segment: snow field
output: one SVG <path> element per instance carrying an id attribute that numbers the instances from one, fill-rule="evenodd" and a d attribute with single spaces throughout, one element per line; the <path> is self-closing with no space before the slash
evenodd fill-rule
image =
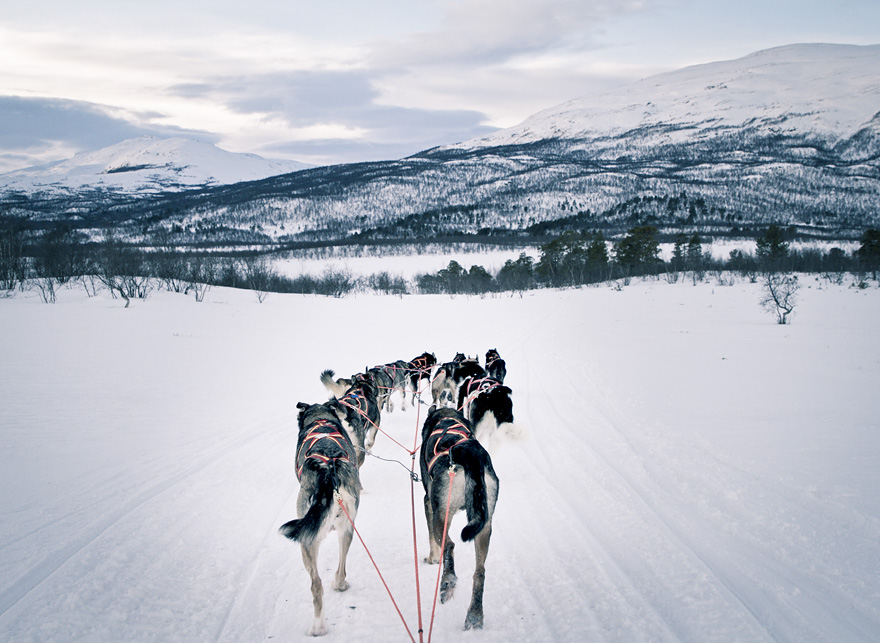
<path id="1" fill-rule="evenodd" d="M 0 432 L 0 641 L 303 641 L 312 616 L 309 586 L 297 545 L 278 535 L 276 527 L 295 516 L 296 402 L 327 399 L 318 377 L 325 367 L 344 375 L 430 349 L 443 362 L 459 351 L 479 356 L 496 347 L 507 362 L 519 438 L 487 441 L 501 484 L 486 572 L 484 631 L 462 633 L 474 565 L 472 544 L 460 542 L 463 515 L 453 522 L 458 580 L 455 599 L 437 607 L 432 641 L 872 641 L 880 635 L 880 502 L 878 385 L 880 381 L 880 291 L 831 286 L 805 275 L 792 326 L 780 326 L 758 307 L 759 286 L 636 282 L 618 292 L 606 286 L 488 298 L 360 295 L 343 300 L 273 294 L 261 305 L 252 293 L 212 288 L 204 303 L 162 292 L 133 305 L 65 290 L 51 307 L 29 293 L 0 301 Z M 361 471 L 364 488 L 356 524 L 417 638 L 410 482 L 404 466 L 370 457 Z M 329 641 L 408 640 L 406 633 L 360 542 L 355 540 L 348 559 L 348 592 L 329 590 L 338 555 L 334 533 L 320 550 Z M 422 611 L 426 631 L 438 567 L 426 565 L 427 537 L 418 483 L 414 492 Z M 383 415 L 382 429 L 411 446 L 425 406 Z M 408 453 L 380 433 L 374 454 L 410 465 Z"/>

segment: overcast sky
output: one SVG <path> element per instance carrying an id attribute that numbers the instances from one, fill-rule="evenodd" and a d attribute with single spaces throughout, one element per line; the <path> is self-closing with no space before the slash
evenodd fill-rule
<path id="1" fill-rule="evenodd" d="M 687 65 L 736 58 L 770 47 L 807 42 L 880 45 L 880 0 L 474 0 L 150 0 L 33 0 L 5 4 L 0 15 L 0 172 L 63 158 L 143 134 L 191 136 L 233 151 L 320 164 L 399 158 L 439 144 L 453 143 L 516 124 L 537 111 L 620 84 Z"/>

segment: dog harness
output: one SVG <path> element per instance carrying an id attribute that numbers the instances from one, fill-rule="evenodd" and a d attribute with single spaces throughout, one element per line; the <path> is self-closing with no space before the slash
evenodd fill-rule
<path id="1" fill-rule="evenodd" d="M 461 407 L 457 410 L 461 412 L 469 419 L 469 412 L 470 406 L 474 399 L 480 395 L 501 386 L 500 382 L 494 378 L 484 377 L 485 378 L 472 379 L 468 382 L 465 389 L 466 395 Z"/>
<path id="2" fill-rule="evenodd" d="M 351 390 L 343 397 L 339 399 L 339 403 L 344 406 L 353 410 L 357 413 L 372 426 L 379 428 L 378 424 L 369 417 L 369 411 L 370 401 L 366 395 L 357 391 Z"/>
<path id="3" fill-rule="evenodd" d="M 448 454 L 453 447 L 472 438 L 471 432 L 467 426 L 458 420 L 454 419 L 448 419 L 441 422 L 447 426 L 439 426 L 429 435 L 428 439 L 429 443 L 435 436 L 439 436 L 434 443 L 432 457 L 428 463 L 427 467 L 429 474 L 439 458 Z M 442 442 L 448 434 L 454 436 L 454 441 L 442 448 L 440 448 Z"/>
<path id="4" fill-rule="evenodd" d="M 431 366 L 428 362 L 430 357 L 426 356 L 419 356 L 410 362 L 411 369 L 416 371 L 421 372 L 429 371 Z"/>
<path id="5" fill-rule="evenodd" d="M 303 461 L 297 468 L 297 479 L 301 480 L 302 472 L 307 460 L 313 459 L 328 465 L 331 461 L 342 461 L 351 462 L 347 454 L 350 452 L 350 443 L 347 437 L 340 432 L 335 423 L 326 418 L 320 418 L 310 427 L 299 446 L 297 454 L 298 461 L 300 454 L 304 453 Z M 319 440 L 330 440 L 343 450 L 344 454 L 339 456 L 328 456 L 314 449 Z M 329 431 L 319 430 L 329 427 Z"/>

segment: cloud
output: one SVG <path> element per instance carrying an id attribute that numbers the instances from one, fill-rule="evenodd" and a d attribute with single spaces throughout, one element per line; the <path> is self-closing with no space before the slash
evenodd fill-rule
<path id="1" fill-rule="evenodd" d="M 486 115 L 476 110 L 432 108 L 412 108 L 380 103 L 381 93 L 368 70 L 343 71 L 297 71 L 212 79 L 201 83 L 175 86 L 169 91 L 179 97 L 222 102 L 227 109 L 240 114 L 261 115 L 264 119 L 283 124 L 286 131 L 279 130 L 278 135 L 283 140 L 262 147 L 260 152 L 305 149 L 312 153 L 318 148 L 344 150 L 346 158 L 359 146 L 369 158 L 388 158 L 389 150 L 403 150 L 410 154 L 444 142 L 457 141 L 487 133 L 495 128 L 485 126 Z"/>
<path id="2" fill-rule="evenodd" d="M 658 1 L 648 0 L 449 0 L 443 3 L 444 25 L 436 30 L 408 35 L 386 45 L 378 44 L 374 51 L 376 64 L 385 67 L 416 65 L 486 65 L 501 64 L 514 57 L 573 47 L 581 50 L 600 46 L 599 31 L 606 21 L 618 16 L 645 11 Z"/>
<path id="3" fill-rule="evenodd" d="M 232 0 L 216 3 L 206 21 L 192 25 L 189 12 L 166 0 L 167 17 L 153 12 L 140 21 L 122 10 L 99 11 L 95 3 L 87 15 L 75 9 L 41 24 L 43 31 L 0 26 L 0 49 L 9 63 L 0 63 L 0 78 L 10 94 L 0 106 L 0 171 L 30 159 L 43 162 L 147 133 L 160 136 L 189 134 L 235 151 L 250 151 L 266 155 L 301 151 L 328 163 L 402 156 L 439 144 L 463 141 L 518 122 L 535 112 L 618 80 L 605 77 L 598 82 L 586 59 L 600 47 L 601 29 L 614 18 L 670 2 L 664 0 L 438 0 L 414 7 L 404 0 L 387 0 L 374 7 L 351 1 L 328 23 L 327 7 L 311 4 L 278 11 L 259 2 L 244 15 Z M 90 38 L 82 40 L 80 25 L 101 16 Z M 22 96 L 64 96 L 55 100 Z"/>

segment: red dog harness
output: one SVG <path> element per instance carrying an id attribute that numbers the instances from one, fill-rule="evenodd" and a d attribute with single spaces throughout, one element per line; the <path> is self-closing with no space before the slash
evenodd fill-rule
<path id="1" fill-rule="evenodd" d="M 323 417 L 314 423 L 303 438 L 298 449 L 297 461 L 300 453 L 305 453 L 302 464 L 297 468 L 297 479 L 301 480 L 302 471 L 307 460 L 314 459 L 325 464 L 338 460 L 350 462 L 349 456 L 345 455 L 331 457 L 319 452 L 310 452 L 320 440 L 330 440 L 342 449 L 345 454 L 350 452 L 348 437 L 343 435 L 332 421 Z M 317 430 L 326 427 L 330 427 L 331 431 L 321 432 Z"/>
<path id="2" fill-rule="evenodd" d="M 429 473 L 440 457 L 447 455 L 452 448 L 472 438 L 471 432 L 466 425 L 457 420 L 446 420 L 447 427 L 438 427 L 430 434 L 428 440 L 432 440 L 435 436 L 439 436 L 434 444 L 432 458 L 428 463 L 427 468 Z M 443 441 L 444 437 L 450 434 L 455 437 L 454 441 L 441 449 L 440 446 Z"/>
<path id="3" fill-rule="evenodd" d="M 485 378 L 473 379 L 469 381 L 465 390 L 466 394 L 461 406 L 458 410 L 464 414 L 466 418 L 470 419 L 469 408 L 472 401 L 480 395 L 501 386 L 500 382 L 494 378 L 484 377 Z"/>

